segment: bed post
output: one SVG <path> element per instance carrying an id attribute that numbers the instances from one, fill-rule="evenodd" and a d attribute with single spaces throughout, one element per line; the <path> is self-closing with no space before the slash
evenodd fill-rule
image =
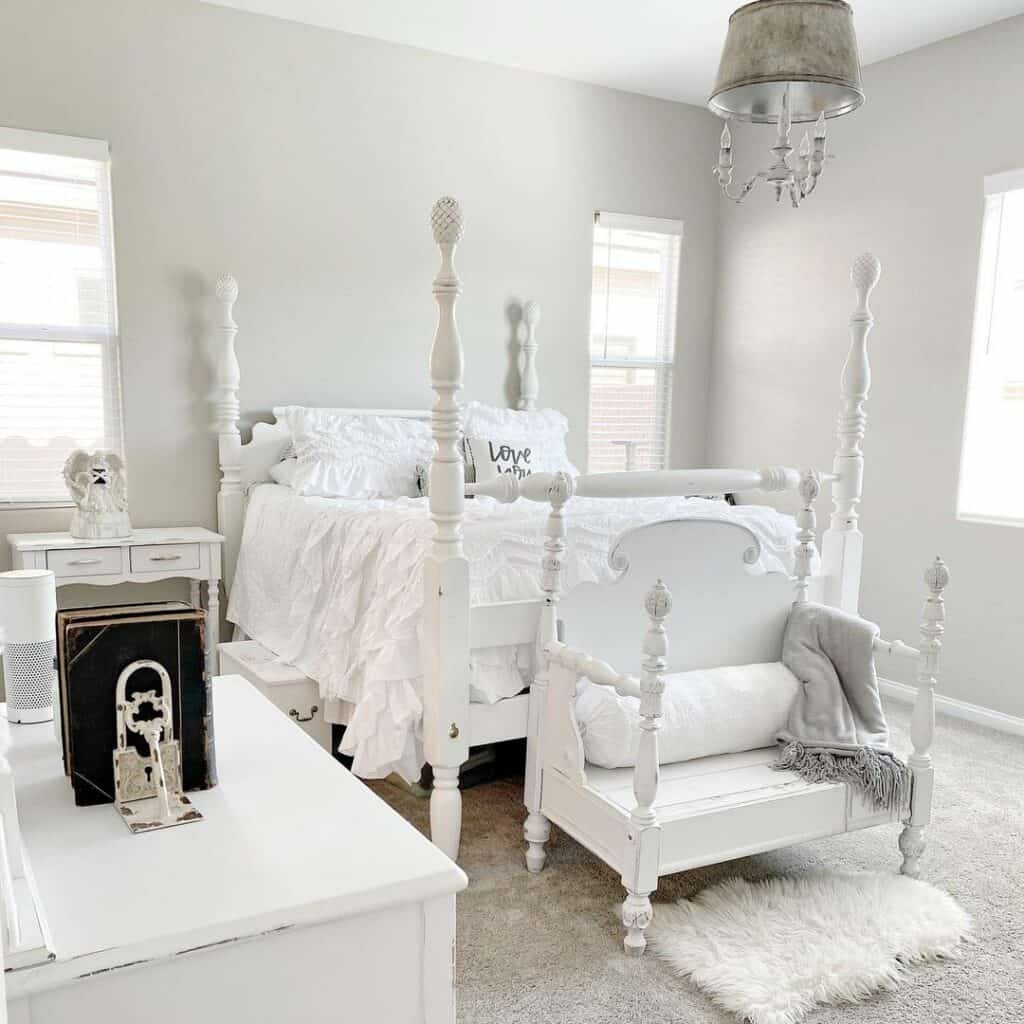
<path id="1" fill-rule="evenodd" d="M 858 528 L 858 512 L 862 490 L 864 459 L 862 448 L 867 419 L 864 409 L 870 386 L 870 367 L 867 352 L 867 337 L 874 323 L 869 304 L 870 293 L 877 283 L 881 272 L 880 261 L 870 253 L 858 256 L 851 267 L 851 279 L 857 295 L 857 305 L 850 319 L 851 346 L 842 372 L 841 383 L 842 403 L 837 423 L 838 448 L 834 457 L 833 469 L 838 478 L 832 485 L 833 510 L 829 528 L 824 534 L 822 552 L 825 581 L 824 602 L 852 613 L 857 613 L 864 536 Z"/>
<path id="2" fill-rule="evenodd" d="M 217 332 L 217 345 L 215 355 L 215 387 L 212 395 L 215 417 L 212 429 L 218 436 L 218 452 L 221 477 L 217 497 L 217 513 L 218 531 L 225 536 L 223 578 L 226 590 L 230 590 L 239 552 L 244 514 L 244 494 L 241 477 L 241 438 L 238 423 L 240 415 L 239 391 L 240 383 L 240 369 L 235 349 L 238 327 L 233 317 L 233 308 L 238 296 L 238 284 L 232 276 L 226 274 L 217 281 L 215 293 L 221 308 Z M 210 607 L 212 612 L 217 602 L 211 599 Z"/>
<path id="3" fill-rule="evenodd" d="M 937 683 L 938 661 L 942 645 L 945 615 L 943 592 L 949 581 L 949 572 L 943 560 L 937 557 L 923 577 L 929 590 L 924 606 L 920 628 L 921 639 L 918 658 L 917 691 L 911 722 L 911 736 L 913 751 L 907 760 L 912 776 L 910 810 L 899 838 L 899 848 L 903 856 L 900 872 L 916 879 L 920 872 L 919 861 L 925 849 L 924 829 L 930 821 L 934 773 L 930 749 L 934 733 L 934 691 Z"/>
<path id="4" fill-rule="evenodd" d="M 524 784 L 524 801 L 529 813 L 524 825 L 524 834 L 527 844 L 526 861 L 529 872 L 538 873 L 543 867 L 546 856 L 544 848 L 550 834 L 550 822 L 541 814 L 542 800 L 545 730 L 545 721 L 550 673 L 546 647 L 557 639 L 557 615 L 562 587 L 561 576 L 566 543 L 566 532 L 563 509 L 573 492 L 573 480 L 568 474 L 559 472 L 553 476 L 547 491 L 551 509 L 546 525 L 541 587 L 544 594 L 538 628 L 535 662 L 537 669 L 530 691 L 529 701 L 526 766 Z"/>
<path id="5" fill-rule="evenodd" d="M 520 397 L 518 401 L 518 410 L 535 411 L 539 388 L 539 377 L 536 364 L 536 357 L 538 346 L 536 338 L 536 328 L 540 318 L 540 307 L 535 301 L 527 301 L 524 306 L 518 333 L 520 349 L 519 358 L 520 388 Z"/>
<path id="6" fill-rule="evenodd" d="M 815 549 L 816 525 L 816 516 L 814 504 L 820 492 L 820 476 L 814 469 L 806 469 L 801 475 L 798 489 L 801 500 L 801 508 L 796 517 L 798 529 L 796 537 L 798 544 L 795 553 L 795 575 L 796 603 L 806 602 L 809 598 L 809 586 Z"/>
<path id="7" fill-rule="evenodd" d="M 464 467 L 460 452 L 461 412 L 456 396 L 462 387 L 463 356 L 454 310 L 462 286 L 454 267 L 454 252 L 463 232 L 462 212 L 456 199 L 444 196 L 434 204 L 431 217 L 433 236 L 441 252 L 441 264 L 432 288 L 438 308 L 438 323 L 430 356 L 430 382 L 436 396 L 430 421 L 436 449 L 431 459 L 429 505 L 434 527 L 433 543 L 424 566 L 423 649 L 424 685 L 424 744 L 427 761 L 433 767 L 434 785 L 430 805 L 431 838 L 451 859 L 457 858 L 461 831 L 461 795 L 459 791 L 459 768 L 468 756 L 469 722 L 469 572 L 462 545 L 462 522 L 464 499 Z"/>
<path id="8" fill-rule="evenodd" d="M 654 916 L 649 896 L 657 887 L 660 850 L 660 826 L 653 808 L 660 776 L 657 734 L 662 714 L 662 697 L 665 687 L 663 675 L 667 667 L 667 639 L 664 622 L 672 606 L 671 594 L 660 578 L 646 595 L 645 608 L 650 623 L 644 639 L 640 691 L 640 736 L 638 753 L 633 775 L 635 803 L 627 830 L 622 881 L 628 893 L 622 907 L 622 919 L 627 931 L 624 941 L 625 952 L 635 955 L 642 954 L 646 946 L 644 932 Z"/>

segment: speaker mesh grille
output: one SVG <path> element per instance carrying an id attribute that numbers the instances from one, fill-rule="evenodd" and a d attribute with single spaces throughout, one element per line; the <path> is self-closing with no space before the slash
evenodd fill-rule
<path id="1" fill-rule="evenodd" d="M 4 677 L 8 706 L 13 709 L 30 710 L 48 708 L 51 704 L 54 672 L 55 640 L 34 643 L 7 643 L 4 648 L 3 657 Z"/>

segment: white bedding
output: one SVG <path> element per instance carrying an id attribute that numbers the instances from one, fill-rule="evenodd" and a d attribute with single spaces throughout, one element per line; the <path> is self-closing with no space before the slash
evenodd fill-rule
<path id="1" fill-rule="evenodd" d="M 358 500 L 302 497 L 284 485 L 262 484 L 253 489 L 249 499 L 242 544 L 227 614 L 244 632 L 318 682 L 322 698 L 346 700 L 355 706 L 340 750 L 354 757 L 353 771 L 364 777 L 383 777 L 395 770 L 409 781 L 418 778 L 423 760 L 421 737 L 422 708 L 418 634 L 422 604 L 422 566 L 433 532 L 426 498 Z M 732 506 L 702 499 L 656 498 L 611 500 L 574 498 L 566 507 L 568 542 L 564 578 L 567 589 L 585 580 L 607 580 L 613 575 L 606 558 L 613 541 L 624 529 L 671 516 L 715 514 L 750 527 L 761 541 L 763 568 L 792 572 L 793 519 L 764 506 Z M 523 500 L 505 506 L 485 497 L 465 502 L 464 547 L 470 562 L 471 600 L 476 604 L 539 597 L 540 561 L 548 506 Z M 521 691 L 525 684 L 517 662 L 528 663 L 514 647 L 474 651 L 471 699 L 490 703 Z"/>

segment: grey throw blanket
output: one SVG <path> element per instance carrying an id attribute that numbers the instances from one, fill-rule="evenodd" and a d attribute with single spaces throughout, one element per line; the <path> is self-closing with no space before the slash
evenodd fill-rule
<path id="1" fill-rule="evenodd" d="M 909 794 L 909 771 L 890 749 L 888 730 L 879 695 L 872 644 L 879 631 L 876 625 L 834 608 L 812 603 L 794 604 L 784 633 L 782 661 L 803 685 L 789 713 L 786 727 L 777 735 L 782 749 L 774 768 L 794 770 L 810 782 L 844 782 L 857 786 L 878 809 L 901 810 Z"/>

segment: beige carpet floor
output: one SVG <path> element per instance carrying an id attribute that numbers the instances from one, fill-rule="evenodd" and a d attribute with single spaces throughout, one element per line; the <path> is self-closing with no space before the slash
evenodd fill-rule
<path id="1" fill-rule="evenodd" d="M 649 954 L 639 961 L 624 956 L 616 913 L 623 893 L 614 873 L 570 838 L 554 828 L 547 866 L 539 876 L 528 875 L 523 863 L 521 785 L 500 781 L 465 791 L 462 863 L 471 883 L 458 900 L 458 1024 L 727 1024 L 735 1019 Z M 808 1024 L 1007 1024 L 1024 1021 L 1024 740 L 941 717 L 933 750 L 937 771 L 935 814 L 921 876 L 954 895 L 975 919 L 976 939 L 959 961 L 911 968 L 897 991 L 883 993 L 856 1007 L 824 1008 L 808 1017 Z M 898 868 L 897 826 L 875 828 L 663 878 L 654 903 L 688 897 L 717 880 L 736 875 L 749 879 L 827 868 L 854 870 Z M 427 829 L 427 804 L 384 784 L 373 787 L 418 828 Z M 907 749 L 908 709 L 894 705 L 889 716 L 900 750 Z"/>

